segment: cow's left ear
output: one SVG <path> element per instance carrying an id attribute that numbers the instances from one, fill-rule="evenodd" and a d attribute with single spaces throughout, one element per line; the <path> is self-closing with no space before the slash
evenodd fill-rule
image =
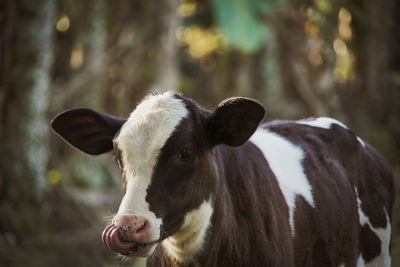
<path id="1" fill-rule="evenodd" d="M 265 110 L 262 104 L 252 99 L 240 97 L 236 97 L 227 99 L 220 103 L 216 110 L 206 119 L 206 128 L 210 144 L 215 145 L 222 143 L 232 146 L 237 146 L 241 145 L 248 140 L 255 131 L 265 114 Z"/>

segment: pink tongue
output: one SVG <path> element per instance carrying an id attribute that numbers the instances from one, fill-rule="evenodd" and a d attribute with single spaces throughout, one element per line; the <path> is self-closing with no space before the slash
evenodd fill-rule
<path id="1" fill-rule="evenodd" d="M 129 242 L 125 242 L 119 239 L 118 228 L 112 224 L 107 226 L 104 230 L 102 234 L 102 240 L 103 244 L 113 251 L 123 254 L 125 254 L 129 252 L 131 248 L 135 246 L 135 243 Z"/>

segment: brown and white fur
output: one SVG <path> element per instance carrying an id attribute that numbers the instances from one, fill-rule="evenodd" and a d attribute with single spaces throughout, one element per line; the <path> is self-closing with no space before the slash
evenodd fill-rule
<path id="1" fill-rule="evenodd" d="M 58 115 L 52 122 L 53 129 L 69 143 L 86 153 L 95 155 L 113 150 L 121 169 L 125 194 L 111 227 L 120 234 L 110 234 L 109 240 L 116 239 L 116 251 L 128 256 L 147 257 L 147 266 L 390 266 L 389 246 L 391 230 L 390 223 L 394 198 L 393 179 L 389 168 L 380 154 L 340 122 L 329 118 L 320 118 L 295 121 L 275 121 L 258 126 L 264 115 L 264 108 L 256 101 L 245 98 L 233 98 L 225 100 L 212 112 L 203 109 L 192 101 L 172 93 L 147 96 L 125 120 L 87 109 L 74 109 Z M 135 251 L 126 250 L 124 246 L 128 243 L 141 244 Z"/>

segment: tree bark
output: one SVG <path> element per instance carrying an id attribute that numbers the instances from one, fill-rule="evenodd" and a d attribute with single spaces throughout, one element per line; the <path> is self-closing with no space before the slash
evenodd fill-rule
<path id="1" fill-rule="evenodd" d="M 44 195 L 46 186 L 47 164 L 49 156 L 48 151 L 48 134 L 49 126 L 46 114 L 49 101 L 50 81 L 50 75 L 53 58 L 52 53 L 52 41 L 54 29 L 55 1 L 50 0 L 28 1 L 17 1 L 9 0 L 3 2 L 2 15 L 3 20 L 1 35 L 1 82 L 2 100 L 0 104 L 0 136 L 2 143 L 0 151 L 0 241 L 8 233 L 30 234 L 37 232 L 38 211 L 40 202 Z"/>
<path id="2" fill-rule="evenodd" d="M 160 91 L 174 90 L 178 90 L 178 69 L 177 48 L 177 44 L 175 34 L 180 22 L 179 18 L 176 14 L 176 10 L 180 2 L 176 0 L 169 0 L 164 2 L 164 7 L 161 7 L 162 12 L 160 13 L 161 17 L 159 26 L 161 35 L 159 41 L 157 76 L 155 84 L 156 89 Z"/>

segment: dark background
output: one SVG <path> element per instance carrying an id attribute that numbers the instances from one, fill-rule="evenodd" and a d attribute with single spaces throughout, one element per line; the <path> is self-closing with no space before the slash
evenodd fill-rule
<path id="1" fill-rule="evenodd" d="M 0 266 L 115 266 L 124 265 L 102 246 L 100 239 L 101 231 L 116 211 L 121 197 L 119 172 L 110 155 L 89 157 L 66 145 L 49 128 L 49 120 L 62 110 L 83 106 L 126 118 L 148 91 L 176 90 L 207 108 L 213 108 L 223 99 L 232 96 L 245 96 L 258 99 L 267 107 L 266 119 L 295 119 L 312 116 L 330 116 L 342 121 L 379 150 L 392 166 L 398 186 L 400 177 L 400 1 L 394 0 L 185 0 L 109 1 L 103 0 L 0 0 Z M 400 266 L 399 204 L 397 200 L 393 220 L 392 258 L 393 266 Z"/>

